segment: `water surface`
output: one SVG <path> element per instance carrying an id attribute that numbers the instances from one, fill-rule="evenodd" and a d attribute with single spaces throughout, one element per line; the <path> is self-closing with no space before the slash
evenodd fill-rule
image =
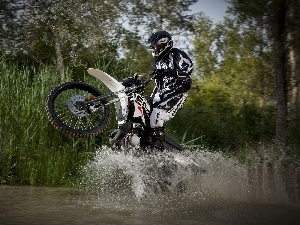
<path id="1" fill-rule="evenodd" d="M 178 166 L 167 171 L 162 171 L 161 156 L 148 159 L 113 152 L 108 149 L 102 149 L 90 163 L 82 169 L 82 179 L 72 188 L 35 187 L 0 185 L 0 224 L 33 224 L 45 225 L 52 224 L 102 224 L 129 224 L 152 225 L 156 224 L 213 225 L 241 225 L 245 224 L 274 225 L 300 225 L 300 220 L 298 174 L 293 172 L 288 173 L 278 166 L 264 168 L 264 163 L 247 167 L 216 153 L 211 153 L 198 151 L 190 155 L 207 171 L 198 173 Z"/>

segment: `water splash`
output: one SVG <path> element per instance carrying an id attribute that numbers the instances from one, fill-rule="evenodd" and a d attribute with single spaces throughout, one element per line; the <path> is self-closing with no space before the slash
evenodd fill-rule
<path id="1" fill-rule="evenodd" d="M 182 168 L 182 165 L 176 164 L 174 160 L 170 164 L 170 159 L 174 156 L 169 153 L 162 153 L 149 155 L 145 155 L 141 157 L 137 157 L 132 154 L 121 152 L 113 152 L 110 148 L 104 147 L 101 150 L 97 151 L 95 158 L 83 169 L 84 178 L 81 182 L 91 190 L 97 191 L 99 193 L 116 192 L 116 191 L 128 194 L 128 193 L 132 192 L 138 200 L 155 197 L 163 192 L 175 193 L 184 191 L 179 188 L 183 188 L 183 181 L 189 181 L 192 175 L 196 175 L 193 172 L 193 168 Z"/>
<path id="2" fill-rule="evenodd" d="M 93 160 L 82 169 L 83 177 L 81 183 L 85 185 L 85 190 L 92 192 L 96 192 L 98 196 L 108 196 L 110 193 L 119 198 L 126 198 L 130 196 L 142 203 L 145 199 L 149 204 L 150 201 L 164 200 L 177 199 L 179 205 L 183 198 L 185 202 L 194 201 L 198 201 L 205 202 L 214 200 L 239 201 L 248 202 L 267 203 L 294 204 L 299 205 L 299 166 L 294 166 L 292 170 L 283 168 L 284 156 L 273 155 L 265 152 L 261 155 L 255 154 L 249 157 L 249 162 L 243 165 L 233 158 L 227 157 L 221 152 L 211 152 L 206 149 L 197 147 L 181 153 L 186 157 L 191 158 L 207 172 L 196 171 L 179 163 L 169 163 L 165 159 L 170 159 L 170 153 L 163 153 L 149 156 L 137 157 L 131 154 L 120 152 L 116 152 L 107 147 L 103 147 L 97 151 Z"/>

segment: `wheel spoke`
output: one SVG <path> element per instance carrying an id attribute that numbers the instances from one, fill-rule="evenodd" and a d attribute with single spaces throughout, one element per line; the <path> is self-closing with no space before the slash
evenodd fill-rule
<path id="1" fill-rule="evenodd" d="M 49 93 L 47 102 L 46 107 L 47 114 L 51 123 L 58 129 L 74 137 L 93 137 L 101 132 L 103 128 L 108 123 L 109 119 L 109 106 L 105 106 L 103 102 L 97 102 L 97 107 L 93 110 L 92 106 L 84 106 L 87 99 L 102 95 L 99 91 L 93 87 L 87 84 L 78 82 L 66 82 L 56 87 Z M 98 105 L 102 109 L 97 109 Z"/>
<path id="2" fill-rule="evenodd" d="M 77 108 L 74 102 L 79 101 L 83 101 L 86 97 L 84 96 L 91 96 L 92 94 L 86 91 L 81 90 L 77 89 L 70 89 L 61 93 L 57 98 L 55 102 L 55 107 L 56 115 L 62 122 L 68 126 L 72 127 L 77 130 L 87 130 L 92 129 L 97 126 L 103 115 L 102 114 L 101 110 L 97 110 L 95 114 L 90 114 L 84 109 Z"/>

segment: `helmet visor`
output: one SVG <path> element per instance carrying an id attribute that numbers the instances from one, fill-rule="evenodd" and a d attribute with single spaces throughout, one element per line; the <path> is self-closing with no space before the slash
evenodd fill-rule
<path id="1" fill-rule="evenodd" d="M 153 55 L 156 55 L 157 56 L 161 54 L 169 45 L 168 46 L 169 42 L 169 39 L 167 38 L 163 38 L 161 39 L 157 42 L 156 43 L 152 42 L 150 43 L 150 47 L 153 51 Z"/>
<path id="2" fill-rule="evenodd" d="M 160 53 L 164 51 L 165 47 L 165 44 L 157 44 L 152 47 L 151 45 L 152 50 L 153 48 L 154 55 L 160 55 Z"/>

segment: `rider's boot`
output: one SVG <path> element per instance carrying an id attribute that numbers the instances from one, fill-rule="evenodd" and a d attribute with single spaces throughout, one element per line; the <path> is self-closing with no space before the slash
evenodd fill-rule
<path id="1" fill-rule="evenodd" d="M 165 140 L 165 138 L 164 127 L 155 127 L 150 129 L 149 142 L 150 146 L 158 150 L 162 151 L 164 150 L 164 146 L 163 143 Z"/>

